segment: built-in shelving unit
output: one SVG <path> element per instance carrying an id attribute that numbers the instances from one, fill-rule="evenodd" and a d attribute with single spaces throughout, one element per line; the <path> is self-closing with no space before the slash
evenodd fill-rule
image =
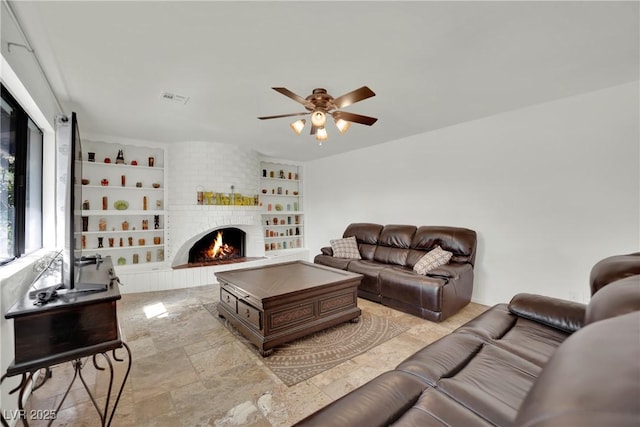
<path id="1" fill-rule="evenodd" d="M 110 255 L 117 266 L 164 262 L 165 254 L 165 221 L 166 217 L 165 160 L 164 149 L 83 140 L 82 182 L 75 185 L 82 185 L 82 206 L 83 228 L 81 240 L 83 254 L 92 255 L 97 253 L 105 256 Z M 121 149 L 124 159 L 118 162 L 117 156 Z"/>
<path id="2" fill-rule="evenodd" d="M 265 254 L 270 254 L 304 248 L 304 219 L 302 191 L 302 176 L 300 166 L 296 165 L 269 161 L 261 161 L 260 182 L 261 187 L 260 198 L 260 204 L 262 208 L 261 220 L 265 238 Z"/>

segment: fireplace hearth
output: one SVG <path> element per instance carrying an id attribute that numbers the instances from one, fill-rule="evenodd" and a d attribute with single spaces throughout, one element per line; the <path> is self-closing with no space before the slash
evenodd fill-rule
<path id="1" fill-rule="evenodd" d="M 236 262 L 245 257 L 245 241 L 246 235 L 244 231 L 234 227 L 229 227 L 215 230 L 205 235 L 194 244 L 189 251 L 188 260 L 188 264 L 208 265 L 231 262 Z"/>

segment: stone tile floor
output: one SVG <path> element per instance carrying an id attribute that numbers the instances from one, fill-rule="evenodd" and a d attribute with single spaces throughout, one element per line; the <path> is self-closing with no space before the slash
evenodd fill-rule
<path id="1" fill-rule="evenodd" d="M 444 322 L 436 324 L 360 298 L 359 307 L 381 316 L 385 316 L 407 327 L 407 331 L 371 350 L 299 384 L 287 388 L 269 369 L 266 365 L 207 311 L 203 305 L 219 301 L 219 287 L 215 284 L 194 288 L 124 295 L 118 306 L 122 334 L 132 351 L 133 365 L 112 424 L 118 426 L 288 426 L 398 364 L 423 346 L 436 340 L 486 310 L 486 306 L 472 303 Z M 99 417 L 81 383 L 77 380 L 57 415 L 54 426 L 100 426 Z M 26 409 L 49 409 L 57 407 L 73 374 L 71 363 L 54 366 L 52 378 L 30 397 Z M 83 374 L 99 405 L 103 406 L 107 395 L 108 377 L 88 361 Z M 124 375 L 125 368 L 116 362 L 116 384 Z"/>

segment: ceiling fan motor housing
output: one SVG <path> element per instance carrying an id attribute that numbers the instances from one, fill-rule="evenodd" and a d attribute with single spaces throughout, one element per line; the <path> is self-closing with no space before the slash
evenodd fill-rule
<path id="1" fill-rule="evenodd" d="M 314 105 L 307 105 L 306 107 L 309 111 L 320 110 L 327 112 L 337 108 L 333 102 L 334 98 L 327 93 L 326 89 L 322 88 L 316 88 L 312 90 L 312 94 L 305 99 Z"/>

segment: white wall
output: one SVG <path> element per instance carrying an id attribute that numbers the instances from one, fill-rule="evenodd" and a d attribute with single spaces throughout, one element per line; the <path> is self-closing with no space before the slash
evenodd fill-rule
<path id="1" fill-rule="evenodd" d="M 35 58 L 34 54 L 23 47 L 17 46 L 9 47 L 8 42 L 25 46 L 28 42 L 12 18 L 12 13 L 8 8 L 7 3 L 3 1 L 0 5 L 0 51 L 5 62 L 0 69 L 3 82 L 7 76 L 7 64 L 10 68 L 9 74 L 19 75 L 20 85 L 24 86 L 24 93 L 28 93 L 33 102 L 23 99 L 22 89 L 10 86 L 9 90 L 31 117 L 41 128 L 46 125 L 53 129 L 55 116 L 62 113 Z M 36 106 L 38 112 L 30 111 L 32 106 Z"/>
<path id="2" fill-rule="evenodd" d="M 26 44 L 12 19 L 5 3 L 0 3 L 0 52 L 0 79 L 2 83 L 25 110 L 43 132 L 43 177 L 55 177 L 55 136 L 53 127 L 55 115 L 61 113 L 31 53 L 21 47 L 15 47 L 9 52 L 8 42 Z M 26 291 L 34 273 L 33 266 L 37 261 L 49 252 L 45 249 L 23 257 L 0 269 L 0 307 L 2 316 L 0 318 L 0 373 L 4 373 L 14 358 L 14 344 L 13 321 L 5 319 L 4 315 L 20 295 Z M 43 183 L 43 246 L 50 249 L 57 246 L 55 228 L 55 179 L 45 179 Z M 0 408 L 7 410 L 17 409 L 17 392 L 10 396 L 8 392 L 18 385 L 20 376 L 6 379 L 0 390 Z M 10 425 L 15 424 L 15 420 L 9 420 Z"/>
<path id="3" fill-rule="evenodd" d="M 473 300 L 487 304 L 506 302 L 517 292 L 530 292 L 583 301 L 588 301 L 588 277 L 591 266 L 605 256 L 637 251 L 640 245 L 640 170 L 638 81 L 603 90 L 522 109 L 311 162 L 306 165 L 307 246 L 312 257 L 333 238 L 341 235 L 348 223 L 357 222 L 464 226 L 478 231 L 479 239 Z"/>
<path id="4" fill-rule="evenodd" d="M 260 162 L 259 155 L 256 151 L 229 144 L 197 141 L 199 142 L 182 142 L 169 145 L 168 156 L 170 162 L 168 180 L 168 185 L 171 205 L 195 205 L 197 188 L 201 187 L 204 191 L 224 192 L 231 193 L 231 185 L 234 185 L 234 192 L 249 195 L 257 194 L 259 185 Z"/>

